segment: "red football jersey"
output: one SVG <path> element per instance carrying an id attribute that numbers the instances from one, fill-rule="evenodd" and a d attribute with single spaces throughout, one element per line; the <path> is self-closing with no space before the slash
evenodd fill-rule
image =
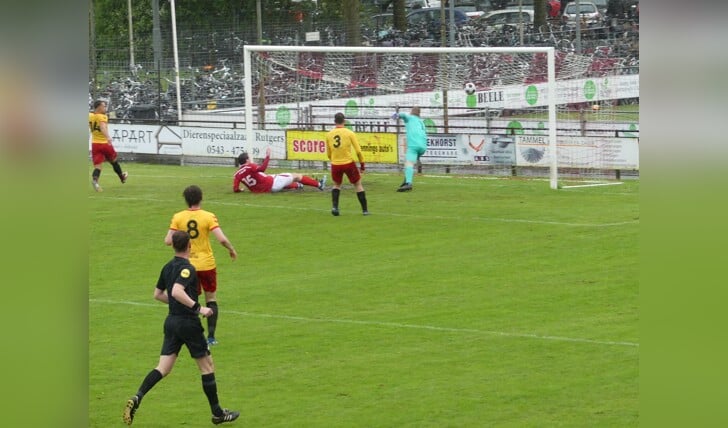
<path id="1" fill-rule="evenodd" d="M 271 176 L 264 173 L 269 161 L 267 156 L 264 161 L 260 166 L 254 163 L 250 163 L 241 165 L 234 175 L 233 188 L 234 192 L 240 192 L 240 183 L 244 184 L 252 193 L 263 193 L 270 192 L 273 184 L 274 178 Z"/>

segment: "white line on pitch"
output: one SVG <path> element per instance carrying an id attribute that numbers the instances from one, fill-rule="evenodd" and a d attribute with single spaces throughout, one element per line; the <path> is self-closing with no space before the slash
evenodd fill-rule
<path id="1" fill-rule="evenodd" d="M 455 328 L 392 322 L 354 320 L 344 319 L 314 318 L 298 316 L 268 314 L 260 313 L 254 313 L 242 311 L 226 310 L 225 313 L 251 317 L 278 319 L 311 322 L 344 324 L 365 325 L 380 327 L 389 327 L 436 331 L 460 333 L 466 333 L 483 334 L 495 336 L 536 339 L 540 340 L 585 343 L 601 345 L 639 347 L 639 343 L 626 341 L 613 341 L 545 335 L 522 333 L 516 333 L 464 328 Z M 139 306 L 166 308 L 165 305 L 154 303 L 147 303 L 128 301 L 119 301 L 100 299 L 88 299 L 92 303 L 125 304 Z"/>
<path id="2" fill-rule="evenodd" d="M 490 217 L 471 217 L 467 218 L 456 216 L 444 216 L 392 213 L 378 211 L 374 214 L 378 216 L 407 217 L 412 218 L 447 220 L 462 221 L 462 220 L 485 221 L 507 223 L 518 223 L 548 225 L 576 227 L 608 227 L 638 224 L 640 220 L 632 220 L 619 222 L 603 223 L 581 223 L 535 220 L 506 218 Z M 253 208 L 278 209 L 305 211 L 315 211 L 328 212 L 330 209 L 321 209 L 302 207 L 296 207 L 289 205 L 274 205 L 224 202 L 220 201 L 206 201 L 205 203 L 209 205 L 215 205 L 237 206 Z M 174 202 L 151 198 L 125 197 L 104 197 L 104 199 L 131 200 L 157 202 Z M 91 196 L 88 198 L 95 198 Z"/>

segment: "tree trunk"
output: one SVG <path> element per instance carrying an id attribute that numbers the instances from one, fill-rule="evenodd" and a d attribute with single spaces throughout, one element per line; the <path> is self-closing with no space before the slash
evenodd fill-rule
<path id="1" fill-rule="evenodd" d="M 546 7 L 547 2 L 544 0 L 534 0 L 534 28 L 538 28 L 546 23 L 547 10 Z"/>
<path id="2" fill-rule="evenodd" d="M 406 31 L 407 29 L 406 13 L 405 8 L 405 0 L 394 0 L 393 7 L 393 18 L 394 28 L 401 31 Z"/>
<path id="3" fill-rule="evenodd" d="M 343 0 L 343 21 L 346 27 L 346 46 L 361 46 L 361 28 L 359 15 L 360 7 L 360 0 Z"/>

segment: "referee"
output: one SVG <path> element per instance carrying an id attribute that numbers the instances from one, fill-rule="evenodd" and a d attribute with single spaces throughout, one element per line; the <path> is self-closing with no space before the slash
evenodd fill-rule
<path id="1" fill-rule="evenodd" d="M 169 311 L 164 324 L 164 339 L 158 365 L 146 375 L 136 394 L 127 401 L 122 420 L 130 426 L 143 397 L 147 393 L 172 370 L 182 346 L 185 345 L 196 362 L 201 372 L 202 387 L 211 408 L 213 425 L 236 420 L 241 413 L 221 408 L 219 404 L 213 362 L 198 314 L 208 317 L 214 313 L 211 308 L 201 306 L 197 300 L 198 279 L 195 269 L 189 261 L 191 244 L 189 234 L 184 231 L 175 231 L 172 236 L 172 245 L 175 252 L 174 258 L 162 268 L 154 293 L 154 298 L 168 304 Z"/>

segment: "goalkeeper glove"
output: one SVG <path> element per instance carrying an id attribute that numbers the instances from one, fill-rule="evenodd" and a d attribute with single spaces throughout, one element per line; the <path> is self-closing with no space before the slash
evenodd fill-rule
<path id="1" fill-rule="evenodd" d="M 392 114 L 391 119 L 396 120 L 398 120 L 400 116 L 399 117 L 399 113 L 394 112 L 396 113 Z"/>
<path id="2" fill-rule="evenodd" d="M 365 170 L 365 164 L 363 163 L 361 163 L 360 168 L 361 172 L 364 172 Z"/>

